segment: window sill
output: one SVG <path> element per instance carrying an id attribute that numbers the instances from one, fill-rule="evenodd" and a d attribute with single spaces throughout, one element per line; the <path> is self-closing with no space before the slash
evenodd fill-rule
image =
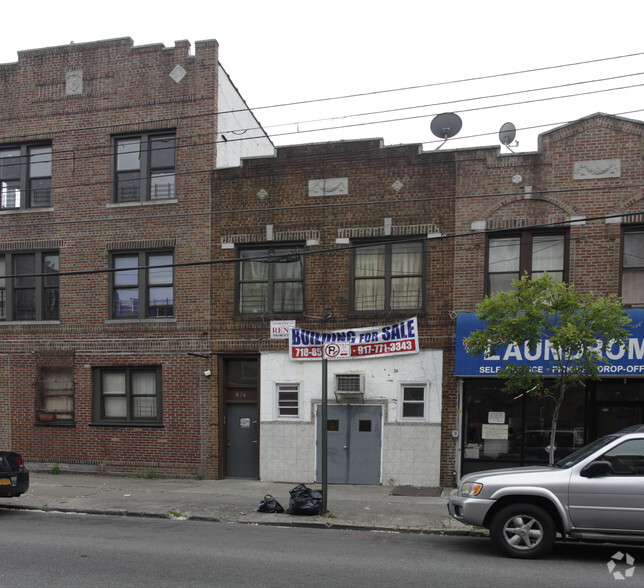
<path id="1" fill-rule="evenodd" d="M 36 420 L 34 423 L 35 426 L 40 427 L 64 428 L 72 428 L 76 427 L 76 423 L 74 422 L 49 421 L 44 421 Z"/>
<path id="2" fill-rule="evenodd" d="M 176 323 L 177 321 L 176 317 L 170 318 L 157 318 L 135 319 L 107 319 L 104 323 L 110 325 L 127 324 L 161 324 Z"/>
<path id="3" fill-rule="evenodd" d="M 61 320 L 34 320 L 32 321 L 0 321 L 0 325 L 12 326 L 23 325 L 27 326 L 30 325 L 59 325 Z"/>
<path id="4" fill-rule="evenodd" d="M 17 209 L 19 208 L 13 209 L 0 209 L 0 215 L 7 215 L 16 214 L 31 213 L 50 212 L 54 212 L 54 207 L 30 207 L 32 208 Z"/>
<path id="5" fill-rule="evenodd" d="M 162 429 L 166 426 L 162 423 L 151 423 L 129 422 L 93 422 L 88 425 L 92 427 L 118 428 L 141 429 L 145 428 L 148 429 Z"/>
<path id="6" fill-rule="evenodd" d="M 145 206 L 151 206 L 167 204 L 178 204 L 178 199 L 165 199 L 144 201 L 126 202 L 111 202 L 106 205 L 106 208 L 125 208 Z"/>

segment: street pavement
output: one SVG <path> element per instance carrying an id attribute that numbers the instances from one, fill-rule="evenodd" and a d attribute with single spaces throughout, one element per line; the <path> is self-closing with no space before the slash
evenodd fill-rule
<path id="1" fill-rule="evenodd" d="M 478 534 L 482 532 L 453 520 L 447 513 L 447 499 L 450 489 L 432 489 L 370 485 L 327 485 L 327 515 L 303 516 L 257 512 L 258 503 L 268 494 L 274 496 L 286 510 L 289 505 L 290 492 L 297 484 L 267 482 L 245 479 L 208 480 L 170 479 L 156 479 L 63 473 L 32 472 L 30 474 L 30 488 L 23 496 L 15 498 L 0 498 L 0 508 L 5 508 L 121 516 L 176 518 L 217 522 L 373 530 L 441 534 Z M 310 489 L 321 490 L 320 484 L 306 484 Z"/>

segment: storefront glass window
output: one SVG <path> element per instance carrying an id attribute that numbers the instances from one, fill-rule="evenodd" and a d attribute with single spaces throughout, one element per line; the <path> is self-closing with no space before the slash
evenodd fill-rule
<path id="1" fill-rule="evenodd" d="M 521 394 L 513 396 L 503 392 L 501 381 L 472 381 L 466 383 L 463 402 L 464 410 L 464 437 L 462 473 L 502 467 L 536 464 L 547 464 L 551 423 L 554 401 L 547 398 L 536 398 Z M 585 397 L 584 390 L 568 391 L 559 415 L 555 459 L 560 459 L 584 444 L 584 411 Z"/>

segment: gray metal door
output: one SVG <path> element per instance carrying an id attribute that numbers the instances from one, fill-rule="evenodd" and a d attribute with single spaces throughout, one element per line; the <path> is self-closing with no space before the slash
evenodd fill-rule
<path id="1" fill-rule="evenodd" d="M 226 477 L 258 478 L 258 437 L 257 404 L 228 404 L 226 425 L 227 439 Z"/>
<path id="2" fill-rule="evenodd" d="M 328 483 L 347 484 L 380 484 L 382 415 L 382 407 L 370 405 L 329 405 L 327 415 L 327 479 Z M 318 482 L 322 482 L 322 453 L 321 406 L 317 406 L 317 468 L 316 477 Z"/>

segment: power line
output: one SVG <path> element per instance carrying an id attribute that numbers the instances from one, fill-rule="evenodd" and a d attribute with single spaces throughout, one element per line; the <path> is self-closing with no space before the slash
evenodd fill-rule
<path id="1" fill-rule="evenodd" d="M 280 263 L 280 258 L 290 262 L 295 255 L 306 257 L 330 253 L 340 253 L 373 246 L 374 240 L 367 240 L 360 243 L 355 243 L 343 246 L 311 250 L 294 249 L 282 254 L 274 254 L 261 257 L 238 257 L 232 258 L 145 266 L 134 266 L 123 269 L 114 268 L 42 273 L 3 275 L 3 279 L 39 277 L 56 278 L 70 276 L 91 275 L 153 269 L 194 267 L 251 262 Z M 578 221 L 564 220 L 554 222 L 526 225 L 519 228 L 514 227 L 490 230 L 470 231 L 449 234 L 445 233 L 435 236 L 408 236 L 398 239 L 390 239 L 379 242 L 394 243 L 407 243 L 411 241 L 437 242 L 479 235 L 492 234 L 496 236 L 506 233 L 515 233 L 519 230 L 523 231 L 561 227 L 567 226 Z M 623 213 L 618 214 L 600 215 L 585 218 L 585 221 L 603 220 L 622 217 Z M 644 210 L 628 213 L 628 216 L 644 214 Z M 576 241 L 584 241 L 585 237 L 579 237 Z"/>
<path id="2" fill-rule="evenodd" d="M 258 106 L 252 109 L 254 111 L 266 109 L 288 107 L 314 103 L 348 99 L 390 93 L 413 90 L 478 81 L 487 80 L 518 75 L 547 71 L 622 59 L 643 56 L 644 52 L 622 55 L 557 65 L 552 66 L 548 66 L 495 74 L 425 84 L 391 89 L 379 90 L 361 93 L 307 100 L 297 101 L 273 105 Z"/>
<path id="3" fill-rule="evenodd" d="M 120 217 L 105 217 L 89 219 L 56 220 L 37 222 L 30 221 L 25 223 L 3 224 L 3 228 L 13 228 L 59 226 L 66 226 L 90 223 L 95 224 L 110 223 L 128 221 L 155 221 L 171 219 L 233 215 L 287 211 L 345 208 L 357 206 L 375 206 L 409 204 L 452 200 L 456 201 L 483 198 L 500 198 L 508 196 L 518 196 L 517 190 L 509 192 L 498 192 L 477 194 L 432 196 L 418 198 L 378 200 L 374 201 L 348 201 L 329 203 L 304 204 L 295 206 L 289 205 L 255 208 L 244 208 L 198 212 L 151 215 Z M 609 185 L 570 188 L 562 188 L 539 190 L 532 190 L 532 196 L 560 194 L 613 191 L 644 188 L 644 183 Z"/>
<path id="4" fill-rule="evenodd" d="M 438 86 L 490 79 L 564 68 L 634 57 L 644 55 L 644 52 L 584 61 L 517 71 L 435 83 L 350 95 L 258 107 L 254 109 L 235 109 L 218 112 L 214 111 L 192 115 L 170 116 L 147 121 L 136 121 L 141 124 L 167 123 L 168 120 L 182 120 L 242 112 L 252 113 L 257 110 L 323 102 L 348 98 Z M 636 73 L 610 78 L 590 80 L 556 86 L 467 99 L 457 99 L 440 103 L 389 110 L 382 113 L 444 105 L 516 94 L 541 91 L 574 85 L 599 82 L 642 74 Z M 335 130 L 368 124 L 385 124 L 407 120 L 412 120 L 419 117 L 407 117 L 359 124 L 328 127 L 303 131 L 296 131 L 272 135 L 277 137 L 332 130 Z M 624 87 L 549 98 L 541 100 L 561 99 L 594 93 L 625 89 L 639 86 L 639 85 Z M 466 110 L 465 112 L 523 104 L 541 101 L 536 100 L 524 102 L 498 105 Z M 78 128 L 77 131 L 107 129 L 114 129 L 117 124 L 111 124 Z M 372 113 L 357 113 L 341 116 L 335 116 L 330 118 L 346 118 L 379 114 L 377 111 Z M 231 130 L 225 132 L 237 133 L 264 130 L 262 126 L 252 128 Z M 289 122 L 265 128 L 293 125 L 306 124 L 310 121 Z M 61 131 L 44 133 L 49 136 L 64 133 L 69 135 L 69 128 Z M 240 137 L 229 139 L 233 141 L 253 139 L 258 137 Z M 317 122 L 329 119 L 328 117 L 309 122 Z M 434 113 L 423 116 L 433 116 L 438 113 Z M 214 141 L 209 144 L 223 142 Z M 122 123 L 128 126 L 132 123 Z"/>

